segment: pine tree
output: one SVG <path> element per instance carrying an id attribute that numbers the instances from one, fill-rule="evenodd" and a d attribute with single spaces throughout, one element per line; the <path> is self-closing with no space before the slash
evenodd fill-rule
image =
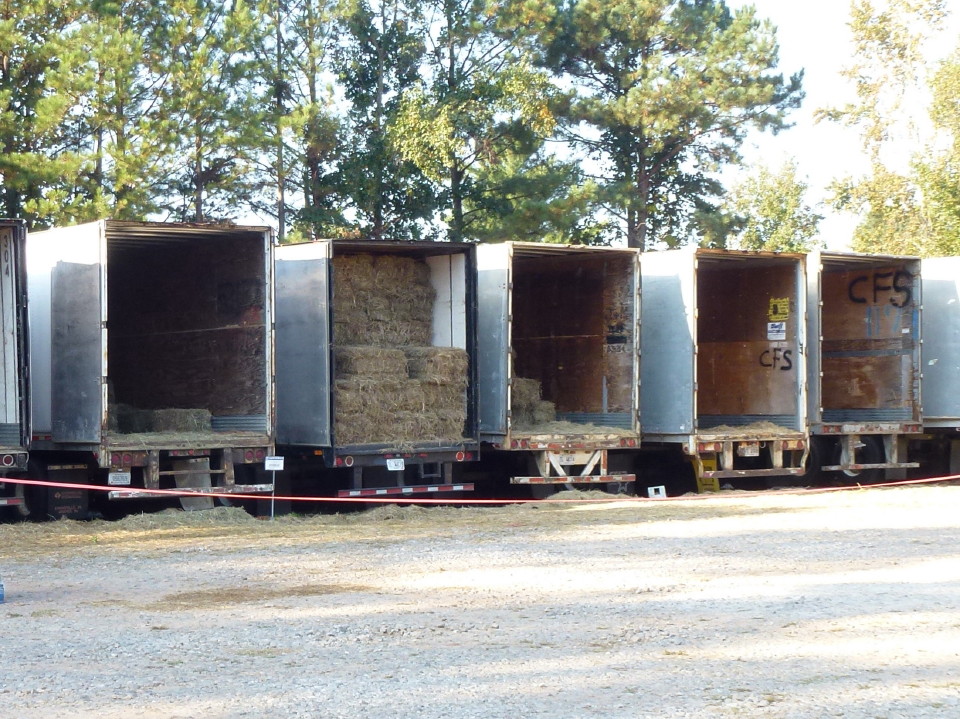
<path id="1" fill-rule="evenodd" d="M 51 203 L 66 215 L 82 214 L 89 200 L 76 192 L 74 183 L 85 170 L 85 147 L 76 129 L 83 124 L 77 108 L 90 80 L 81 41 L 83 3 L 57 0 L 26 0 L 0 5 L 0 176 L 1 190 L 0 215 L 26 219 L 33 225 L 49 224 Z"/>
<path id="2" fill-rule="evenodd" d="M 749 129 L 782 129 L 786 112 L 800 103 L 801 74 L 786 80 L 774 71 L 778 61 L 774 27 L 758 19 L 750 6 L 731 14 L 723 0 L 571 0 L 560 4 L 556 19 L 543 30 L 550 64 L 572 91 L 562 116 L 565 137 L 598 167 L 603 213 L 617 218 L 621 235 L 631 247 L 648 248 L 660 243 L 676 244 L 689 236 L 691 219 L 714 208 L 720 187 L 713 173 L 724 164 L 739 161 L 739 147 Z"/>

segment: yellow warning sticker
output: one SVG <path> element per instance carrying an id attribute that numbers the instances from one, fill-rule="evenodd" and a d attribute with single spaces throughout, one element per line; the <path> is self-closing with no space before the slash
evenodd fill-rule
<path id="1" fill-rule="evenodd" d="M 780 322 L 788 320 L 790 311 L 790 307 L 789 298 L 770 298 L 769 303 L 768 316 L 768 320 L 772 322 Z"/>

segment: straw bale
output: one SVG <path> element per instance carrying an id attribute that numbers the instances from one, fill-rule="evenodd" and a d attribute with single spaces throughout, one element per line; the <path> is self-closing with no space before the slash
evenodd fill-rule
<path id="1" fill-rule="evenodd" d="M 334 348 L 336 372 L 337 378 L 347 378 L 351 376 L 377 377 L 384 376 L 402 377 L 406 375 L 406 357 L 403 350 L 372 346 L 344 346 Z"/>
<path id="2" fill-rule="evenodd" d="M 556 409 L 554 403 L 546 400 L 540 400 L 533 407 L 531 415 L 533 424 L 537 425 L 542 423 L 553 422 L 556 418 Z"/>
<path id="3" fill-rule="evenodd" d="M 334 279 L 336 286 L 346 285 L 361 289 L 374 289 L 376 285 L 376 277 L 374 271 L 374 256 L 367 254 L 345 255 L 335 257 L 332 262 Z"/>
<path id="4" fill-rule="evenodd" d="M 515 413 L 518 410 L 531 412 L 536 405 L 541 399 L 541 385 L 540 380 L 516 377 L 512 381 L 511 405 Z"/>
<path id="5" fill-rule="evenodd" d="M 427 380 L 433 380 L 438 383 L 456 384 L 462 386 L 467 385 L 468 364 L 469 360 L 466 350 L 454 347 L 409 347 L 405 349 L 408 370 L 410 377 Z"/>
<path id="6" fill-rule="evenodd" d="M 430 279 L 430 270 L 425 261 L 410 257 L 391 255 L 378 255 L 374 260 L 374 270 L 378 280 L 406 284 L 429 285 Z"/>
<path id="7" fill-rule="evenodd" d="M 428 319 L 423 321 L 387 322 L 371 321 L 366 328 L 367 336 L 377 345 L 392 347 L 404 347 L 430 344 L 432 336 L 432 320 Z"/>
<path id="8" fill-rule="evenodd" d="M 208 432 L 212 430 L 210 411 L 205 409 L 182 409 L 170 408 L 151 410 L 137 408 L 124 404 L 109 405 L 109 414 L 108 429 L 121 434 L 136 434 L 162 432 Z"/>
<path id="9" fill-rule="evenodd" d="M 334 258 L 334 281 L 333 308 L 335 320 L 334 339 L 338 345 L 375 345 L 389 347 L 425 345 L 431 342 L 435 291 L 429 281 L 430 271 L 425 262 L 414 258 L 389 255 L 349 255 Z"/>
<path id="10" fill-rule="evenodd" d="M 423 399 L 424 408 L 451 409 L 465 407 L 466 399 L 465 386 L 457 383 L 442 383 L 429 380 L 420 380 L 421 392 Z"/>
<path id="11" fill-rule="evenodd" d="M 436 410 L 425 412 L 397 413 L 397 428 L 404 441 L 454 440 L 462 438 L 466 412 L 461 410 Z"/>
<path id="12" fill-rule="evenodd" d="M 209 410 L 196 408 L 188 409 L 166 408 L 151 411 L 151 431 L 158 432 L 186 432 L 211 431 L 212 427 L 211 420 L 211 414 Z"/>

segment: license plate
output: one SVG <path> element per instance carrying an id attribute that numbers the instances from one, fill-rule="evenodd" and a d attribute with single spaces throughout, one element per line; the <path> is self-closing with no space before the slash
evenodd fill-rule
<path id="1" fill-rule="evenodd" d="M 398 459 L 387 459 L 386 464 L 388 470 L 393 471 L 400 471 L 404 470 L 405 466 L 404 459 L 400 458 Z"/>
<path id="2" fill-rule="evenodd" d="M 560 454 L 557 458 L 558 463 L 565 466 L 568 465 L 578 464 L 577 459 L 577 455 L 573 454 Z"/>
<path id="3" fill-rule="evenodd" d="M 127 486 L 131 485 L 131 472 L 110 472 L 108 475 L 108 485 L 113 486 Z"/>
<path id="4" fill-rule="evenodd" d="M 741 457 L 758 457 L 760 452 L 759 443 L 744 443 L 739 446 L 738 453 Z"/>

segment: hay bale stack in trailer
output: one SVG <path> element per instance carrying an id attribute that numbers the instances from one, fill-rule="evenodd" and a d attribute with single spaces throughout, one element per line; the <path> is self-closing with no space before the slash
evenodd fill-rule
<path id="1" fill-rule="evenodd" d="M 333 261 L 335 289 L 333 298 L 335 379 L 334 430 L 339 444 L 441 442 L 462 440 L 465 422 L 468 357 L 464 348 L 430 346 L 435 291 L 430 282 L 430 269 L 422 258 L 387 255 L 359 255 L 336 256 Z M 430 402 L 426 401 L 426 388 L 430 391 Z"/>
<path id="2" fill-rule="evenodd" d="M 475 459 L 479 445 L 473 380 L 476 370 L 475 306 L 475 247 L 459 243 L 328 240 L 277 248 L 278 438 L 288 457 L 296 458 L 293 470 L 309 484 L 336 484 L 342 497 L 368 491 L 380 493 L 454 491 L 451 465 Z M 337 468 L 352 468 L 350 473 L 328 472 Z"/>

